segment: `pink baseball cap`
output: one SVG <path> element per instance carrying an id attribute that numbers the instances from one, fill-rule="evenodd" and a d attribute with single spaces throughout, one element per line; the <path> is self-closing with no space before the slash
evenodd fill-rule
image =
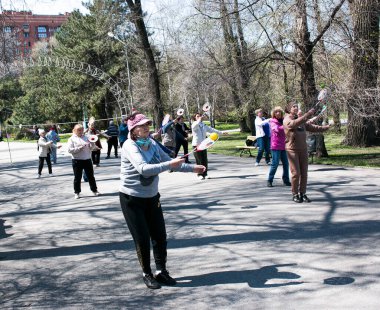
<path id="1" fill-rule="evenodd" d="M 130 131 L 137 126 L 143 125 L 147 123 L 151 123 L 153 122 L 144 115 L 139 113 L 140 114 L 136 114 L 132 119 L 128 119 L 128 124 L 127 122 L 128 130 Z"/>

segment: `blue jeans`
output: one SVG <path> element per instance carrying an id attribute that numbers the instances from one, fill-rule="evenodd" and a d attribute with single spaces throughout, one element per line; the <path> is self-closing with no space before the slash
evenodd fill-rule
<path id="1" fill-rule="evenodd" d="M 283 172 L 282 181 L 288 183 L 289 181 L 289 164 L 286 151 L 284 150 L 272 150 L 272 162 L 268 178 L 268 181 L 273 182 L 274 176 L 277 170 L 279 163 L 280 159 L 281 160 L 283 167 Z"/>
<path id="2" fill-rule="evenodd" d="M 258 155 L 257 156 L 256 161 L 258 164 L 261 160 L 263 156 L 264 151 L 265 153 L 265 159 L 268 164 L 270 161 L 270 138 L 267 136 L 263 136 L 265 137 L 261 137 L 257 138 Z"/>

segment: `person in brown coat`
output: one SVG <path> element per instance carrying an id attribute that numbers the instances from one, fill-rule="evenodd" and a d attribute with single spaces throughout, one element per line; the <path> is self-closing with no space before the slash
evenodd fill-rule
<path id="1" fill-rule="evenodd" d="M 306 131 L 315 132 L 322 132 L 328 130 L 330 126 L 321 126 L 315 125 L 307 121 L 314 115 L 315 110 L 311 109 L 302 116 L 298 116 L 299 108 L 298 104 L 294 102 L 290 102 L 285 109 L 286 115 L 283 122 L 286 138 L 286 148 L 292 176 L 291 179 L 291 187 L 293 195 L 293 201 L 298 203 L 307 202 L 312 202 L 306 195 L 308 167 L 308 156 L 306 138 Z"/>

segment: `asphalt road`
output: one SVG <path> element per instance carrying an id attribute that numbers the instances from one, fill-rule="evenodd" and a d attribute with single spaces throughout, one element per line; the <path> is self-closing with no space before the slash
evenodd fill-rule
<path id="1" fill-rule="evenodd" d="M 6 142 L 0 142 L 0 309 L 28 308 L 33 309 L 209 309 L 380 309 L 380 170 L 332 166 L 310 165 L 308 196 L 314 201 L 309 204 L 297 204 L 292 202 L 289 188 L 281 185 L 281 166 L 277 173 L 273 188 L 265 187 L 268 166 L 254 167 L 252 158 L 244 158 L 210 155 L 210 180 L 200 181 L 191 173 L 161 173 L 160 190 L 168 234 L 168 269 L 178 282 L 178 286 L 152 290 L 147 289 L 143 283 L 132 240 L 123 218 L 118 201 L 119 161 L 114 158 L 104 161 L 104 150 L 100 166 L 95 172 L 99 190 L 103 196 L 93 197 L 87 183 L 82 184 L 83 199 L 75 200 L 72 187 L 73 175 L 70 160 L 64 149 L 60 151 L 57 165 L 53 166 L 54 177 L 48 177 L 45 166 L 42 179 L 36 179 L 38 159 L 35 144 L 11 143 L 12 166 Z"/>

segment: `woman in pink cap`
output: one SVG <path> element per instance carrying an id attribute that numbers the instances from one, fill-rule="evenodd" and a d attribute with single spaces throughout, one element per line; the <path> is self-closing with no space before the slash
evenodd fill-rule
<path id="1" fill-rule="evenodd" d="M 142 268 L 144 282 L 149 289 L 159 289 L 162 285 L 175 285 L 176 281 L 169 274 L 166 268 L 167 244 L 165 223 L 160 202 L 160 196 L 158 189 L 159 173 L 171 170 L 175 171 L 201 173 L 205 172 L 205 167 L 201 165 L 191 165 L 185 163 L 185 159 L 179 158 L 170 158 L 153 139 L 149 137 L 152 121 L 142 114 L 137 112 L 128 117 L 129 137 L 123 145 L 121 152 L 121 185 L 119 189 L 120 203 L 127 224 L 134 241 L 139 261 Z M 153 276 L 150 264 L 150 245 L 152 241 L 154 257 L 157 272 Z"/>

